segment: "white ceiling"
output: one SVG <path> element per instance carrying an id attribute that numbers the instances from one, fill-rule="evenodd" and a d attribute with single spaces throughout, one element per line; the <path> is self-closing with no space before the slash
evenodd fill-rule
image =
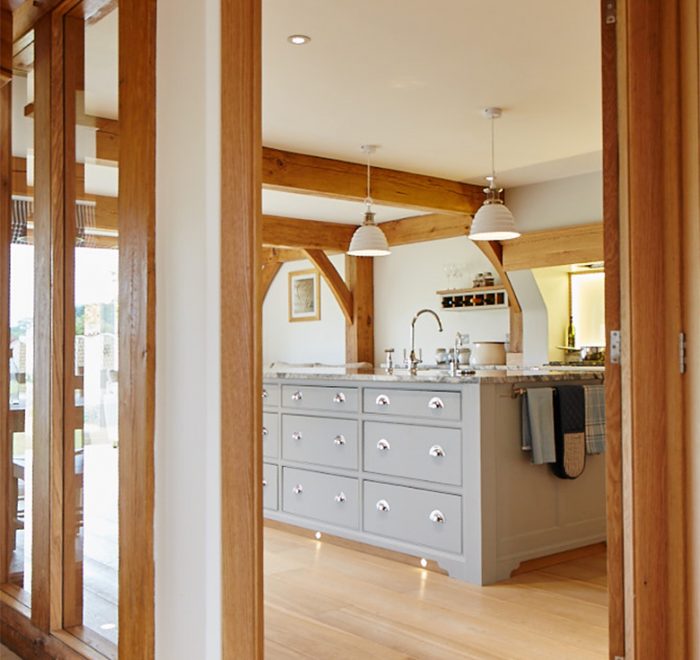
<path id="1" fill-rule="evenodd" d="M 333 198 L 313 197 L 307 195 L 273 190 L 263 189 L 263 213 L 271 215 L 334 222 L 346 224 L 361 224 L 364 217 L 365 209 L 365 203 Z M 404 208 L 389 207 L 375 204 L 372 209 L 376 214 L 375 220 L 379 223 L 425 214 Z"/>
<path id="2" fill-rule="evenodd" d="M 504 107 L 504 115 L 496 124 L 496 163 L 503 185 L 514 186 L 599 170 L 601 146 L 599 0 L 431 0 L 264 0 L 263 33 L 263 128 L 265 145 L 293 151 L 362 162 L 361 143 L 376 143 L 383 146 L 373 159 L 378 165 L 478 183 L 490 168 L 490 128 L 479 112 L 490 104 Z M 313 40 L 305 46 L 292 46 L 286 36 L 295 33 L 308 34 Z"/>

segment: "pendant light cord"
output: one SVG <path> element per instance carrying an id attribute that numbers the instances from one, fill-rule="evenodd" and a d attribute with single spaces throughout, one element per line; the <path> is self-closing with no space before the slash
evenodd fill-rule
<path id="1" fill-rule="evenodd" d="M 496 118 L 492 116 L 491 119 L 491 154 L 492 166 L 491 183 L 490 187 L 495 189 L 495 127 L 494 123 Z"/>
<path id="2" fill-rule="evenodd" d="M 367 152 L 367 195 L 365 199 L 365 202 L 368 212 L 371 208 L 372 203 L 371 192 L 371 173 L 370 166 L 371 152 L 368 147 Z"/>

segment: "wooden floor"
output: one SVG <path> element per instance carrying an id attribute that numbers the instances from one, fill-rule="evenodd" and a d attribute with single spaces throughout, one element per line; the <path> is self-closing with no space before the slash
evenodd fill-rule
<path id="1" fill-rule="evenodd" d="M 1 644 L 0 645 L 0 660 L 20 660 L 19 656 L 16 655 L 11 651 Z"/>
<path id="2" fill-rule="evenodd" d="M 455 660 L 459 658 L 517 660 L 534 659 L 579 660 L 607 658 L 607 584 L 604 554 L 577 560 L 529 573 L 491 587 L 475 587 L 422 569 L 274 529 L 265 528 L 266 659 L 398 659 Z"/>

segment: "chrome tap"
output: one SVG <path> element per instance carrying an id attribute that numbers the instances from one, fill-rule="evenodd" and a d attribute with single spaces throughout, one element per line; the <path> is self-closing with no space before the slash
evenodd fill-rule
<path id="1" fill-rule="evenodd" d="M 437 320 L 440 333 L 444 330 L 440 319 L 436 312 L 430 309 L 421 309 L 415 315 L 411 323 L 410 341 L 411 349 L 409 358 L 410 362 L 410 374 L 415 376 L 417 373 L 417 368 L 421 361 L 416 355 L 415 348 L 415 323 L 420 316 L 426 313 L 430 314 Z"/>

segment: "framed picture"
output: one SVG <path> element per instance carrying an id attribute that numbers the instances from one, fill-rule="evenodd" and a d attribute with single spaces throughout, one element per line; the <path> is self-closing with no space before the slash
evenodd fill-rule
<path id="1" fill-rule="evenodd" d="M 320 283 L 318 270 L 313 269 L 289 272 L 289 288 L 288 301 L 290 322 L 313 321 L 320 320 Z"/>

